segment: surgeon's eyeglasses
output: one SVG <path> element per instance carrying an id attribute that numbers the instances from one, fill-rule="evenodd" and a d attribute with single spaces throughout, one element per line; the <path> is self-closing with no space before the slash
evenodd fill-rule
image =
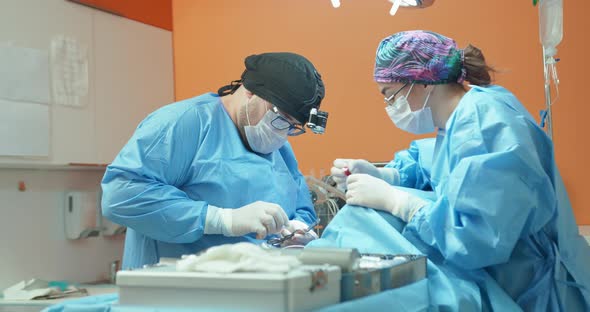
<path id="1" fill-rule="evenodd" d="M 410 85 L 410 83 L 406 83 L 399 89 L 391 95 L 389 97 L 385 97 L 384 100 L 384 102 L 388 105 L 392 105 L 395 104 L 391 102 L 399 92 L 400 92 L 409 85 Z"/>
<path id="2" fill-rule="evenodd" d="M 280 112 L 276 106 L 273 106 L 272 109 L 278 116 L 272 120 L 271 124 L 275 129 L 280 130 L 284 130 L 288 129 L 287 136 L 297 136 L 302 134 L 306 132 L 302 124 L 296 124 L 291 122 Z"/>

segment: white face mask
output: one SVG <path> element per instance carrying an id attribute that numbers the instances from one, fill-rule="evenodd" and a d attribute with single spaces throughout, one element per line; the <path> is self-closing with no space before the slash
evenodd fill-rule
<path id="1" fill-rule="evenodd" d="M 390 118 L 397 127 L 405 131 L 416 134 L 421 134 L 433 132 L 435 129 L 432 114 L 430 107 L 426 107 L 432 90 L 428 94 L 422 109 L 415 111 L 411 111 L 411 110 L 407 97 L 410 93 L 414 85 L 413 83 L 409 90 L 405 96 L 401 95 L 395 101 L 393 105 L 389 105 L 385 108 Z"/>
<path id="2" fill-rule="evenodd" d="M 248 112 L 248 104 L 246 104 L 246 113 L 248 124 L 249 125 L 244 127 L 246 138 L 252 150 L 258 153 L 267 154 L 274 152 L 283 146 L 287 140 L 287 135 L 288 129 L 283 130 L 279 130 L 272 126 L 272 121 L 280 115 L 272 111 L 267 111 L 261 120 L 255 126 L 251 126 L 250 124 Z"/>

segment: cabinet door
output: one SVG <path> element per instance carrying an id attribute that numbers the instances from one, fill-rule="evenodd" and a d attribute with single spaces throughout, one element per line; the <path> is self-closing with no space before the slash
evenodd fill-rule
<path id="1" fill-rule="evenodd" d="M 101 163 L 110 163 L 128 140 L 141 120 L 157 108 L 170 103 L 174 101 L 173 75 L 172 32 L 99 11 L 94 11 L 95 90 L 96 116 L 96 139 L 97 161 Z"/>
<path id="2" fill-rule="evenodd" d="M 92 17 L 94 10 L 71 2 L 60 0 L 0 0 L 0 44 L 6 44 L 16 47 L 39 49 L 49 53 L 52 39 L 60 35 L 73 39 L 82 47 L 86 48 L 87 53 L 89 81 L 93 80 Z M 80 97 L 80 107 L 72 107 L 49 103 L 50 119 L 50 156 L 42 159 L 18 159 L 18 161 L 35 163 L 40 162 L 64 163 L 73 162 L 96 162 L 96 153 L 94 141 L 95 134 L 94 97 L 91 85 L 86 95 Z M 0 157 L 0 162 L 15 162 L 15 158 Z"/>

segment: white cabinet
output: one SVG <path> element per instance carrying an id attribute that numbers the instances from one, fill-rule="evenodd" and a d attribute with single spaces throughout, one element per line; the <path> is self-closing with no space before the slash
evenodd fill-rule
<path id="1" fill-rule="evenodd" d="M 32 48 L 49 52 L 52 38 L 58 35 L 64 35 L 76 39 L 79 44 L 88 47 L 89 77 L 93 76 L 93 60 L 94 56 L 92 30 L 93 10 L 67 1 L 59 0 L 1 0 L 0 5 L 0 44 L 7 44 L 15 47 Z M 50 155 L 47 159 L 27 160 L 31 162 L 50 162 L 57 163 L 80 162 L 96 162 L 94 115 L 94 97 L 92 87 L 87 96 L 81 98 L 82 108 L 74 108 L 56 105 L 50 105 Z M 0 162 L 26 162 L 26 159 L 0 157 Z"/>
<path id="2" fill-rule="evenodd" d="M 43 163 L 56 164 L 79 163 L 110 163 L 144 117 L 158 107 L 173 102 L 174 96 L 172 32 L 155 27 L 63 0 L 0 0 L 0 42 L 22 47 L 49 50 L 52 38 L 59 35 L 65 35 L 74 39 L 88 50 L 89 93 L 81 99 L 81 108 L 50 104 L 50 157 L 37 159 L 21 159 L 0 156 L 0 163 Z"/>
<path id="3" fill-rule="evenodd" d="M 168 31 L 113 15 L 97 12 L 94 21 L 95 44 L 96 134 L 97 162 L 102 163 L 110 163 L 132 134 L 140 121 L 144 119 L 150 112 L 163 105 L 171 103 L 174 97 L 173 86 L 172 33 Z"/>

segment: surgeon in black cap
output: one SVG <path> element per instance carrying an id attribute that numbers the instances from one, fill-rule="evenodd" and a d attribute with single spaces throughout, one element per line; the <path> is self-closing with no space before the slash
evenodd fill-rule
<path id="1" fill-rule="evenodd" d="M 267 240 L 295 232 L 292 239 L 283 243 L 303 245 L 318 236 L 313 231 L 302 233 L 317 220 L 307 187 L 287 138 L 308 132 L 321 133 L 325 130 L 328 114 L 319 109 L 325 92 L 321 77 L 311 62 L 301 55 L 290 53 L 265 53 L 246 57 L 242 77 L 214 93 L 208 93 L 162 107 L 142 121 L 133 135 L 107 170 L 102 182 L 102 207 L 104 216 L 114 222 L 127 227 L 123 268 L 135 268 L 158 262 L 161 257 L 177 257 L 198 252 L 209 247 L 227 243 L 248 242 L 262 244 Z"/>
<path id="2" fill-rule="evenodd" d="M 296 136 L 306 132 L 305 125 L 315 133 L 323 133 L 327 120 L 327 113 L 319 111 L 320 104 L 324 96 L 325 90 L 321 77 L 312 64 L 305 57 L 292 53 L 266 53 L 247 57 L 245 61 L 246 68 L 240 80 L 233 81 L 230 85 L 220 88 L 218 92 L 219 96 L 225 96 L 222 101 L 243 137 L 245 143 L 252 151 L 263 154 L 271 153 L 281 147 L 286 141 L 288 136 Z"/>

